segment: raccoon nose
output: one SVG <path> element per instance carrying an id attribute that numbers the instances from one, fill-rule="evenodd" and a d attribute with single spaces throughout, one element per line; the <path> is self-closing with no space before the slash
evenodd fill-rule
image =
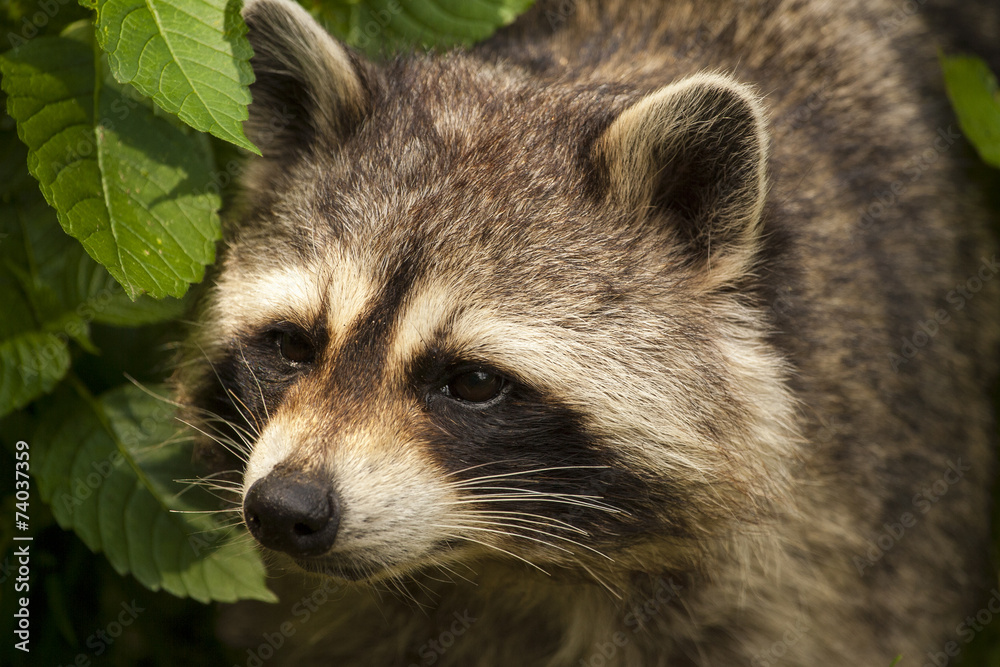
<path id="1" fill-rule="evenodd" d="M 335 495 L 326 483 L 317 478 L 285 473 L 271 473 L 253 484 L 245 497 L 243 506 L 245 521 L 251 533 L 263 546 L 297 557 L 319 556 L 332 548 L 339 528 L 339 506 Z"/>

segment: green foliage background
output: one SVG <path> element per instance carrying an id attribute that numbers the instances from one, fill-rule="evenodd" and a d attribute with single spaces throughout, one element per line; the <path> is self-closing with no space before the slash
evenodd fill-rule
<path id="1" fill-rule="evenodd" d="M 253 76 L 240 3 L 223 0 L 98 0 L 77 5 L 70 0 L 0 0 L 0 34 L 5 44 L 0 67 L 0 261 L 0 476 L 5 520 L 0 527 L 0 626 L 11 639 L 18 607 L 16 537 L 31 536 L 31 656 L 13 650 L 13 641 L 0 643 L 0 664 L 223 664 L 228 658 L 212 633 L 211 610 L 202 603 L 242 599 L 275 600 L 265 584 L 262 560 L 245 537 L 227 527 L 235 517 L 204 512 L 219 507 L 214 497 L 179 481 L 191 476 L 189 438 L 177 422 L 161 384 L 170 372 L 172 344 L 184 335 L 180 319 L 190 304 L 189 289 L 203 279 L 221 235 L 219 210 L 245 156 L 258 152 L 242 133 Z M 525 0 L 370 1 L 315 3 L 311 9 L 342 39 L 376 57 L 401 48 L 468 45 L 514 19 L 529 3 Z M 15 475 L 31 471 L 29 498 L 16 496 Z"/>
<path id="2" fill-rule="evenodd" d="M 213 635 L 209 601 L 272 600 L 259 555 L 214 513 L 215 499 L 178 481 L 190 476 L 188 439 L 179 427 L 161 384 L 170 372 L 172 345 L 183 336 L 182 319 L 221 237 L 219 215 L 241 157 L 258 152 L 242 133 L 253 76 L 239 1 L 199 0 L 0 0 L 0 76 L 0 236 L 0 493 L 4 520 L 0 527 L 0 629 L 13 638 L 17 536 L 31 535 L 31 659 L 2 642 L 0 664 L 93 664 L 116 665 L 217 665 L 241 659 L 227 654 Z M 524 11 L 531 0 L 316 0 L 309 8 L 341 39 L 377 58 L 401 48 L 446 48 L 480 41 Z M 1000 104 L 995 81 L 981 62 L 971 58 L 942 58 L 951 96 L 964 129 L 986 162 L 1000 167 Z M 1000 650 L 989 632 L 964 653 L 970 664 L 1000 664 Z M 18 441 L 28 442 L 31 489 L 27 502 L 15 495 Z M 101 635 L 121 615 L 123 603 L 142 610 L 119 636 Z M 14 521 L 17 511 L 28 517 L 29 528 L 20 531 Z M 900 665 L 920 663 L 905 655 Z"/>

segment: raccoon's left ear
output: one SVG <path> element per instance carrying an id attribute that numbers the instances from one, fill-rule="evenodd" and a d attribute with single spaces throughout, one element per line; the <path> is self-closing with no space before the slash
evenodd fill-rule
<path id="1" fill-rule="evenodd" d="M 593 159 L 606 186 L 607 196 L 619 205 L 635 212 L 641 220 L 658 211 L 675 229 L 676 235 L 699 258 L 718 270 L 726 267 L 737 273 L 745 269 L 756 248 L 766 190 L 767 137 L 763 109 L 758 97 L 746 86 L 721 75 L 701 74 L 662 88 L 623 111 L 602 134 L 593 147 Z"/>
<path id="2" fill-rule="evenodd" d="M 260 149 L 266 159 L 281 161 L 302 156 L 309 149 L 329 149 L 335 147 L 356 128 L 371 109 L 375 78 L 374 68 L 350 52 L 328 33 L 295 0 L 246 0 L 241 13 L 248 28 L 248 38 L 254 51 L 251 61 L 256 80 L 251 86 L 252 101 L 244 128 L 248 136 Z"/>

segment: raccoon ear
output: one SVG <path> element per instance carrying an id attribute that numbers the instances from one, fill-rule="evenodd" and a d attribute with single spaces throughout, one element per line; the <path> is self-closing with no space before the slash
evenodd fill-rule
<path id="1" fill-rule="evenodd" d="M 595 163 L 613 201 L 646 217 L 650 211 L 668 213 L 678 235 L 700 258 L 711 261 L 713 266 L 724 257 L 737 261 L 736 271 L 752 256 L 758 236 L 766 189 L 767 137 L 762 106 L 757 96 L 745 85 L 720 75 L 702 73 L 653 92 L 622 112 L 603 133 L 594 146 Z"/>
<path id="2" fill-rule="evenodd" d="M 303 8 L 292 0 L 247 0 L 242 12 L 254 54 L 251 61 L 256 80 L 251 86 L 252 100 L 245 128 L 248 138 L 256 144 L 266 158 L 280 160 L 297 155 L 317 143 L 338 143 L 360 122 L 371 107 L 371 82 L 366 79 L 366 66 L 326 32 Z"/>

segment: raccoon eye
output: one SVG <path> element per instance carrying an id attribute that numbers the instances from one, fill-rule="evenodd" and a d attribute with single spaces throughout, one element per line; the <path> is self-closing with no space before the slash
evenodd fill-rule
<path id="1" fill-rule="evenodd" d="M 277 343 L 280 354 L 286 360 L 295 363 L 307 363 L 312 361 L 315 355 L 315 349 L 310 339 L 303 332 L 285 330 L 277 333 Z"/>
<path id="2" fill-rule="evenodd" d="M 449 395 L 459 400 L 471 403 L 483 403 L 493 400 L 502 394 L 508 383 L 502 376 L 484 370 L 479 369 L 462 373 L 452 378 L 446 388 Z"/>

